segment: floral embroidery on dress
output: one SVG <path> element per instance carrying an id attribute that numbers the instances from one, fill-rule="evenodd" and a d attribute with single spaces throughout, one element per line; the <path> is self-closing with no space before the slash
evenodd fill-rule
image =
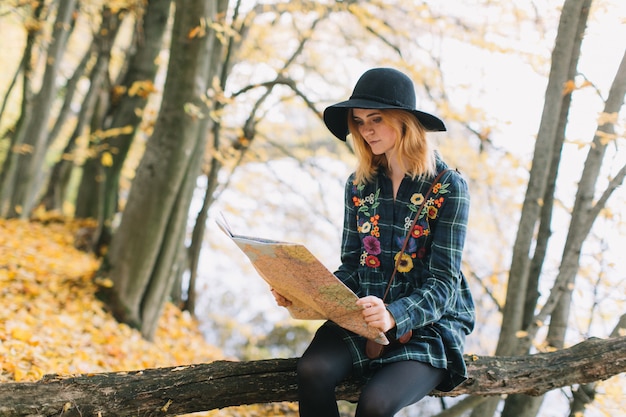
<path id="1" fill-rule="evenodd" d="M 448 193 L 449 183 L 438 183 L 433 186 L 432 195 L 425 204 L 421 213 L 417 213 L 425 198 L 422 193 L 413 193 L 407 205 L 408 209 L 414 214 L 405 218 L 404 229 L 411 235 L 404 252 L 398 251 L 394 257 L 394 261 L 398 262 L 398 272 L 406 273 L 412 270 L 414 266 L 413 259 L 422 259 L 426 254 L 426 250 L 423 246 L 418 248 L 417 239 L 430 236 L 430 220 L 435 220 L 445 200 L 443 196 Z M 379 204 L 380 187 L 375 192 L 361 198 L 357 195 L 364 190 L 365 186 L 361 184 L 354 185 L 352 201 L 357 210 L 357 229 L 359 234 L 366 235 L 363 239 L 363 251 L 360 257 L 360 264 L 370 268 L 377 268 L 381 264 L 378 256 L 381 252 L 379 221 L 381 216 L 375 212 Z M 425 218 L 427 222 L 418 223 L 410 230 L 415 215 L 418 215 L 418 221 Z M 405 238 L 397 236 L 396 243 L 401 250 Z"/>

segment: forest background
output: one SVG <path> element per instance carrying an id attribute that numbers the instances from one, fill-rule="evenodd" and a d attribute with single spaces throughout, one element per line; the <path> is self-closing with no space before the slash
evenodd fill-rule
<path id="1" fill-rule="evenodd" d="M 466 175 L 472 191 L 472 215 L 464 266 L 476 298 L 479 323 L 466 351 L 479 354 L 521 354 L 558 349 L 591 337 L 623 336 L 626 264 L 619 248 L 624 248 L 624 150 L 624 53 L 626 49 L 625 7 L 619 0 L 517 2 L 343 1 L 331 2 L 175 1 L 71 1 L 11 2 L 0 4 L 0 98 L 1 162 L 0 215 L 7 219 L 94 219 L 74 231 L 96 260 L 98 293 L 117 320 L 154 342 L 168 301 L 194 315 L 207 342 L 242 359 L 299 356 L 318 323 L 294 322 L 275 305 L 265 285 L 233 244 L 217 230 L 212 219 L 222 211 L 236 232 L 304 243 L 332 269 L 337 265 L 341 230 L 343 182 L 355 164 L 350 147 L 332 139 L 319 119 L 324 106 L 346 98 L 360 73 L 373 66 L 393 66 L 409 73 L 416 83 L 420 107 L 444 118 L 449 132 L 432 136 L 447 161 Z M 550 401 L 514 395 L 485 403 L 471 412 L 475 417 L 493 414 L 521 416 L 612 415 L 624 409 L 624 376 L 606 382 L 552 391 Z M 2 343 L 30 335 L 5 326 Z M 443 403 L 435 400 L 418 405 L 436 415 Z M 15 363 L 2 367 L 13 378 L 20 379 Z"/>

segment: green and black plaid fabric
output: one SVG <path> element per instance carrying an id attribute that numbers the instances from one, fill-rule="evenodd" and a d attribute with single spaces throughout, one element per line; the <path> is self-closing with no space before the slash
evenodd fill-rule
<path id="1" fill-rule="evenodd" d="M 466 235 L 470 200 L 467 183 L 457 171 L 447 171 L 435 186 L 424 207 L 414 228 L 410 230 L 412 221 L 430 186 L 433 179 L 415 179 L 404 177 L 394 202 L 391 179 L 381 172 L 373 182 L 362 186 L 355 186 L 353 174 L 346 183 L 344 228 L 342 243 L 341 265 L 335 274 L 360 297 L 371 295 L 382 297 L 393 270 L 396 257 L 400 257 L 398 272 L 385 301 L 397 324 L 396 334 L 400 335 L 412 329 L 413 337 L 410 342 L 376 360 L 369 360 L 365 355 L 365 339 L 328 322 L 340 332 L 352 350 L 356 374 L 364 375 L 385 363 L 407 360 L 416 360 L 449 370 L 449 378 L 437 388 L 445 391 L 450 390 L 467 378 L 463 352 L 465 337 L 473 330 L 475 317 L 473 300 L 466 280 L 461 270 L 462 253 Z M 412 234 L 404 254 L 399 253 L 407 233 Z M 438 160 L 438 173 L 447 168 L 443 161 Z"/>

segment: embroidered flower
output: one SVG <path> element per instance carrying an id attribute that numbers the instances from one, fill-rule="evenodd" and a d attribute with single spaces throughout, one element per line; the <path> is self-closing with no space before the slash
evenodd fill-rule
<path id="1" fill-rule="evenodd" d="M 439 208 L 441 208 L 441 207 L 443 203 L 444 199 L 443 197 L 438 197 L 440 198 L 435 199 L 433 203 L 435 203 L 433 204 Z"/>
<path id="2" fill-rule="evenodd" d="M 363 203 L 358 197 L 354 196 L 353 195 L 352 200 L 353 202 L 355 207 L 359 207 L 363 205 Z"/>
<path id="3" fill-rule="evenodd" d="M 413 268 L 413 261 L 410 255 L 409 255 L 405 253 L 398 252 L 395 256 L 393 260 L 399 263 L 398 264 L 397 271 L 403 273 L 410 272 Z M 398 258 L 400 258 L 399 262 L 398 262 Z"/>
<path id="4" fill-rule="evenodd" d="M 439 193 L 440 189 L 441 189 L 442 185 L 441 183 L 438 183 L 433 186 L 433 194 L 435 194 Z"/>
<path id="5" fill-rule="evenodd" d="M 365 203 L 372 204 L 373 204 L 375 200 L 375 197 L 374 193 L 372 193 L 368 196 L 367 196 L 363 199 Z"/>
<path id="6" fill-rule="evenodd" d="M 417 206 L 421 205 L 424 200 L 424 197 L 422 193 L 415 193 L 411 196 L 410 201 L 411 203 Z"/>
<path id="7" fill-rule="evenodd" d="M 365 259 L 365 265 L 368 267 L 372 268 L 376 268 L 380 266 L 380 261 L 377 256 L 372 255 L 368 255 Z"/>
<path id="8" fill-rule="evenodd" d="M 364 247 L 367 252 L 368 253 L 372 255 L 377 255 L 381 253 L 381 247 L 380 242 L 376 237 L 372 236 L 366 236 L 363 241 L 363 243 Z"/>
<path id="9" fill-rule="evenodd" d="M 404 249 L 405 254 L 406 253 L 412 253 L 416 251 L 417 249 L 417 240 L 415 239 L 409 238 L 407 245 Z M 405 236 L 397 236 L 396 239 L 396 244 L 401 250 L 404 244 Z"/>
<path id="10" fill-rule="evenodd" d="M 438 209 L 437 208 L 433 206 L 429 206 L 428 208 L 427 206 L 427 214 L 430 219 L 436 219 L 438 213 Z"/>
<path id="11" fill-rule="evenodd" d="M 416 239 L 424 235 L 424 227 L 416 224 L 411 232 L 411 236 Z"/>
<path id="12" fill-rule="evenodd" d="M 371 230 L 372 226 L 370 222 L 365 222 L 358 228 L 360 233 L 369 233 Z"/>
<path id="13" fill-rule="evenodd" d="M 437 192 L 434 194 L 445 194 L 450 192 L 448 189 L 450 185 L 450 183 L 447 183 L 443 184 L 439 183 L 437 188 Z"/>

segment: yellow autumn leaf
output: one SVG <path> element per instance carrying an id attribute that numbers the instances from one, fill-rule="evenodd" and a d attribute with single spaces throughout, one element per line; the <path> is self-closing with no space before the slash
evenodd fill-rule
<path id="1" fill-rule="evenodd" d="M 141 81 L 135 81 L 131 86 L 128 91 L 128 95 L 132 97 L 134 96 L 138 96 L 142 98 L 146 98 L 152 93 L 158 91 L 151 80 L 143 80 Z"/>
<path id="2" fill-rule="evenodd" d="M 41 367 L 37 366 L 32 366 L 29 372 L 28 373 L 29 379 L 38 380 L 42 378 L 45 374 L 44 370 Z"/>
<path id="3" fill-rule="evenodd" d="M 204 31 L 203 27 L 199 26 L 195 26 L 189 31 L 188 36 L 187 34 L 188 39 L 192 39 L 203 36 L 205 32 Z"/>
<path id="4" fill-rule="evenodd" d="M 573 92 L 576 88 L 576 86 L 574 80 L 567 80 L 564 84 L 563 86 L 562 93 L 564 96 Z"/>
<path id="5" fill-rule="evenodd" d="M 114 286 L 114 282 L 109 278 L 106 278 L 98 277 L 94 280 L 97 285 L 104 288 L 111 288 Z"/>
<path id="6" fill-rule="evenodd" d="M 134 130 L 133 125 L 128 125 L 119 127 L 103 130 L 97 130 L 91 135 L 99 138 L 102 139 L 124 135 L 131 134 Z"/>
<path id="7" fill-rule="evenodd" d="M 598 130 L 595 134 L 599 138 L 601 145 L 605 146 L 616 140 L 618 137 L 618 135 L 614 133 L 610 133 Z"/>
<path id="8" fill-rule="evenodd" d="M 495 286 L 499 284 L 499 279 L 497 274 L 491 274 L 488 279 L 490 285 Z"/>
<path id="9" fill-rule="evenodd" d="M 16 367 L 13 373 L 13 377 L 15 381 L 15 382 L 19 382 L 24 381 L 27 377 L 27 372 L 18 367 Z"/>
<path id="10" fill-rule="evenodd" d="M 618 121 L 618 113 L 616 112 L 608 113 L 602 112 L 598 117 L 598 126 L 602 126 L 605 124 L 616 124 Z"/>
<path id="11" fill-rule="evenodd" d="M 167 412 L 170 406 L 173 402 L 170 398 L 162 408 L 161 406 L 161 411 L 163 412 Z"/>
<path id="12" fill-rule="evenodd" d="M 27 154 L 32 153 L 32 152 L 34 148 L 32 145 L 28 144 L 18 144 L 14 146 L 13 145 L 12 151 L 15 153 L 23 154 Z"/>
<path id="13" fill-rule="evenodd" d="M 103 166 L 110 167 L 113 165 L 113 158 L 110 152 L 103 152 L 101 158 L 101 163 Z"/>
<path id="14" fill-rule="evenodd" d="M 21 328 L 13 328 L 11 332 L 11 337 L 14 339 L 21 341 L 26 342 L 30 341 L 33 335 L 32 334 L 29 330 Z"/>

